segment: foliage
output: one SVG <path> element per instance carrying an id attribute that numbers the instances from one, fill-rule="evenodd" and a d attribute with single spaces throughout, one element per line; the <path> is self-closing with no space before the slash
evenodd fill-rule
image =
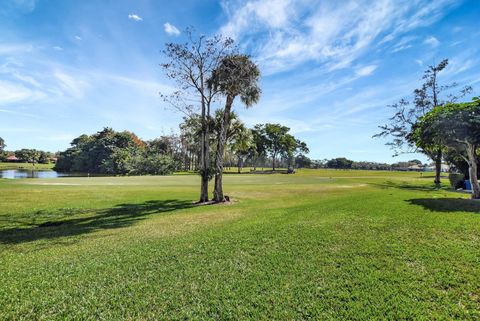
<path id="1" fill-rule="evenodd" d="M 135 156 L 132 163 L 132 169 L 130 170 L 130 174 L 137 175 L 142 175 L 146 174 L 155 175 L 167 175 L 172 173 L 175 169 L 175 163 L 173 159 L 167 155 L 155 154 L 149 154 L 147 153 L 143 155 L 142 154 Z"/>
<path id="2" fill-rule="evenodd" d="M 472 88 L 469 86 L 463 87 L 458 95 L 448 94 L 442 99 L 441 94 L 450 92 L 449 91 L 458 84 L 454 83 L 441 86 L 438 82 L 438 74 L 448 66 L 448 59 L 444 59 L 437 65 L 431 65 L 424 71 L 422 79 L 423 83 L 421 87 L 414 90 L 414 96 L 411 102 L 406 99 L 402 99 L 398 102 L 390 106 L 395 111 L 387 124 L 380 126 L 381 132 L 373 136 L 376 137 L 392 137 L 391 141 L 386 144 L 392 148 L 395 156 L 404 152 L 414 151 L 423 153 L 436 162 L 436 174 L 435 183 L 440 184 L 440 175 L 442 155 L 442 146 L 431 142 L 422 140 L 418 141 L 411 139 L 412 128 L 417 121 L 436 106 L 441 106 L 448 102 L 453 102 L 471 92 Z"/>
<path id="3" fill-rule="evenodd" d="M 272 160 L 272 167 L 275 171 L 277 157 L 280 156 L 287 159 L 288 166 L 291 166 L 294 160 L 294 155 L 297 153 L 308 153 L 309 151 L 307 145 L 303 142 L 297 139 L 289 133 L 290 128 L 279 124 L 266 123 L 268 124 L 261 124 L 254 126 L 255 134 L 261 137 L 257 137 L 257 147 L 259 143 L 264 145 L 259 148 L 261 152 L 268 152 Z"/>
<path id="4" fill-rule="evenodd" d="M 468 163 L 470 172 L 470 178 L 473 186 L 472 193 L 472 197 L 476 198 L 480 198 L 480 187 L 478 184 L 477 164 L 479 159 L 477 154 L 480 146 L 480 101 L 477 97 L 472 102 L 464 103 L 450 103 L 443 106 L 436 107 L 422 117 L 414 124 L 412 132 L 409 136 L 410 140 L 423 144 L 444 146 L 449 149 L 454 151 Z"/>
<path id="5" fill-rule="evenodd" d="M 225 151 L 231 119 L 231 112 L 235 98 L 239 96 L 241 101 L 247 108 L 258 102 L 261 91 L 258 84 L 260 72 L 257 66 L 248 56 L 235 54 L 236 55 L 228 55 L 223 58 L 213 72 L 209 82 L 209 87 L 225 96 L 225 106 L 223 110 L 223 114 L 219 123 L 219 129 L 217 139 L 217 147 L 215 157 L 215 183 L 213 195 L 214 201 L 219 202 L 225 201 L 223 190 L 223 182 L 222 178 L 224 166 Z"/>
<path id="6" fill-rule="evenodd" d="M 391 164 L 382 163 L 367 161 L 354 161 L 352 165 L 352 169 L 363 170 L 391 170 L 392 168 Z"/>
<path id="7" fill-rule="evenodd" d="M 211 105 L 215 100 L 220 91 L 208 84 L 213 74 L 223 59 L 234 51 L 233 40 L 219 36 L 208 38 L 204 36 L 195 37 L 191 28 L 185 31 L 188 39 L 187 43 L 167 43 L 163 52 L 168 61 L 161 64 L 167 77 L 172 79 L 179 89 L 169 94 L 162 93 L 161 95 L 165 102 L 188 117 L 200 117 L 201 133 L 199 141 L 199 152 L 201 183 L 199 202 L 208 202 L 208 181 L 212 178 L 210 158 L 210 136 L 211 132 L 210 123 Z"/>
<path id="8" fill-rule="evenodd" d="M 208 82 L 212 90 L 216 91 L 233 100 L 239 95 L 241 101 L 246 107 L 250 107 L 258 102 L 261 94 L 261 90 L 258 84 L 260 76 L 260 71 L 255 63 L 251 60 L 249 56 L 245 55 L 233 54 L 235 55 L 228 55 L 222 58 L 219 64 L 214 70 Z"/>
<path id="9" fill-rule="evenodd" d="M 450 173 L 448 177 L 450 182 L 450 186 L 454 189 L 463 188 L 464 181 L 465 179 L 465 175 L 461 173 Z"/>
<path id="10" fill-rule="evenodd" d="M 4 139 L 1 137 L 0 138 L 0 152 L 1 154 L 4 150 L 6 146 Z"/>
<path id="11" fill-rule="evenodd" d="M 133 174 L 167 174 L 172 172 L 175 168 L 175 162 L 172 156 L 174 152 L 174 147 L 172 143 L 172 138 L 164 137 L 147 142 L 143 142 L 134 134 L 127 131 L 121 132 L 117 132 L 110 128 L 105 128 L 93 135 L 82 135 L 72 141 L 72 147 L 60 153 L 56 164 L 55 169 L 59 171 L 72 172 L 81 172 L 122 175 Z"/>
<path id="12" fill-rule="evenodd" d="M 310 168 L 311 164 L 312 164 L 312 160 L 308 157 L 302 154 L 300 154 L 295 157 L 295 166 L 298 168 Z"/>
<path id="13" fill-rule="evenodd" d="M 353 161 L 343 157 L 339 157 L 341 158 L 337 158 L 329 160 L 326 164 L 326 165 L 328 168 L 339 169 L 351 169 L 354 162 Z"/>
<path id="14" fill-rule="evenodd" d="M 34 165 L 39 162 L 41 156 L 41 152 L 35 149 L 20 149 L 22 150 L 15 151 L 15 156 L 22 162 L 32 163 Z"/>

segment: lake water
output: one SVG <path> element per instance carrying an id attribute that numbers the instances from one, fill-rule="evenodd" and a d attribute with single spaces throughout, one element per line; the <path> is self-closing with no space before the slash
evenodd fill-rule
<path id="1" fill-rule="evenodd" d="M 17 169 L 12 170 L 0 170 L 0 178 L 12 179 L 35 178 L 43 178 L 41 179 L 50 178 L 55 178 L 73 176 L 78 177 L 87 176 L 87 174 L 77 173 L 62 173 L 51 170 L 37 170 Z"/>

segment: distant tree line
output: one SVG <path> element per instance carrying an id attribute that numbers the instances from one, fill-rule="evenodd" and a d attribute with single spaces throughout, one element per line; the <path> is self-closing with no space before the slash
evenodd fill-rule
<path id="1" fill-rule="evenodd" d="M 47 164 L 55 161 L 56 154 L 50 152 L 33 149 L 26 149 L 26 148 L 14 151 L 9 151 L 5 150 L 6 146 L 4 139 L 0 137 L 0 161 L 6 161 L 12 158 L 10 157 L 15 157 L 15 162 L 30 163 L 34 165 L 38 163 L 41 164 Z"/>
<path id="2" fill-rule="evenodd" d="M 156 139 L 144 141 L 139 138 L 133 133 L 127 131 L 117 132 L 110 128 L 106 128 L 92 135 L 82 135 L 72 140 L 70 148 L 58 154 L 55 170 L 66 172 L 80 172 L 121 175 L 144 175 L 148 174 L 157 175 L 167 174 L 177 171 L 197 171 L 201 169 L 199 142 L 201 138 L 201 123 L 199 117 L 186 117 L 180 125 L 180 133 L 162 136 Z M 235 167 L 239 173 L 246 166 L 252 166 L 254 171 L 258 167 L 284 168 L 305 167 L 309 166 L 309 159 L 303 154 L 308 153 L 307 145 L 289 133 L 289 128 L 278 124 L 259 124 L 250 129 L 241 121 L 236 113 L 232 112 L 224 149 L 224 160 L 226 168 Z M 219 127 L 222 120 L 223 113 L 220 109 L 210 124 L 213 134 L 209 137 L 211 146 L 216 146 L 220 133 Z M 212 157 L 210 166 L 214 167 L 214 158 Z M 212 154 L 216 153 L 216 149 L 212 148 Z"/>

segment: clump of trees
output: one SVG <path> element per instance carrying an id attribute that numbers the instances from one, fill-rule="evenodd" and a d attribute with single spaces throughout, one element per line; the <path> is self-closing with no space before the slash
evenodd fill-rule
<path id="1" fill-rule="evenodd" d="M 176 168 L 177 164 L 175 154 L 174 145 L 169 138 L 165 137 L 145 142 L 140 139 L 134 134 L 127 131 L 117 132 L 110 128 L 104 128 L 103 130 L 91 135 L 82 135 L 74 139 L 71 143 L 71 147 L 64 152 L 60 152 L 55 166 L 55 170 L 66 172 L 79 172 L 105 174 L 127 175 L 131 174 L 140 175 L 148 174 L 161 175 L 172 173 Z"/>
<path id="2" fill-rule="evenodd" d="M 216 36 L 208 38 L 204 36 L 195 37 L 193 30 L 186 30 L 188 41 L 184 43 L 167 43 L 163 52 L 166 59 L 165 63 L 161 64 L 167 77 L 173 80 L 179 89 L 171 94 L 161 93 L 161 97 L 175 109 L 185 114 L 188 118 L 195 117 L 199 119 L 200 130 L 199 141 L 199 158 L 201 182 L 199 202 L 209 202 L 208 189 L 208 183 L 214 174 L 211 158 L 210 137 L 212 133 L 212 104 L 220 98 L 221 87 L 212 85 L 213 73 L 218 69 L 222 60 L 232 54 L 235 50 L 232 39 Z"/>
<path id="3" fill-rule="evenodd" d="M 449 103 L 443 106 L 437 106 L 428 112 L 417 121 L 412 128 L 412 132 L 408 135 L 408 139 L 414 144 L 418 146 L 437 146 L 444 151 L 449 151 L 454 153 L 464 160 L 468 165 L 469 176 L 472 187 L 472 198 L 476 199 L 480 199 L 480 188 L 478 180 L 478 168 L 480 149 L 480 98 L 474 98 L 471 102 L 461 103 Z"/>
<path id="4" fill-rule="evenodd" d="M 208 183 L 215 176 L 213 202 L 222 202 L 226 200 L 223 190 L 223 182 L 222 177 L 225 165 L 236 159 L 239 173 L 242 166 L 249 161 L 255 163 L 266 158 L 268 153 L 271 157 L 273 167 L 275 171 L 277 158 L 287 159 L 288 165 L 293 165 L 298 151 L 308 151 L 305 144 L 301 144 L 288 133 L 289 129 L 276 124 L 260 125 L 251 130 L 247 129 L 241 124 L 233 111 L 235 101 L 239 100 L 248 108 L 257 103 L 262 92 L 259 86 L 260 70 L 256 64 L 250 57 L 239 52 L 232 39 L 219 36 L 209 37 L 202 36 L 196 37 L 192 30 L 186 30 L 188 41 L 184 43 L 167 43 L 163 52 L 166 61 L 161 65 L 167 77 L 174 81 L 178 89 L 170 94 L 161 93 L 161 97 L 172 107 L 186 115 L 181 127 L 181 140 L 189 145 L 186 158 L 195 159 L 201 179 L 199 203 L 209 202 Z M 217 102 L 224 106 L 218 111 L 214 111 L 213 107 Z"/>
<path id="5" fill-rule="evenodd" d="M 329 160 L 326 164 L 327 168 L 342 169 L 351 169 L 354 162 L 343 157 L 339 158 L 337 158 Z"/>
<path id="6" fill-rule="evenodd" d="M 51 162 L 50 161 L 54 156 L 54 154 L 47 152 L 34 149 L 22 149 L 14 152 L 14 154 L 18 159 L 21 162 L 32 163 L 30 164 L 35 165 L 37 163 L 43 164 L 47 164 Z"/>

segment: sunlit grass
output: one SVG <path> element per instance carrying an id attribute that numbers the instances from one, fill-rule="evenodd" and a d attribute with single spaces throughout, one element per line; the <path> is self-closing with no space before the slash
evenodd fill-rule
<path id="1" fill-rule="evenodd" d="M 193 206 L 198 194 L 199 176 L 193 175 L 126 177 L 0 180 L 0 319 L 14 320 L 49 319 L 233 319 L 322 319 L 456 319 L 463 320 L 480 318 L 480 204 L 466 199 L 469 195 L 450 192 L 447 186 L 437 190 L 432 184 L 432 174 L 387 172 L 317 170 L 302 170 L 293 175 L 225 175 L 225 191 L 233 200 L 233 204 L 213 206 Z"/>
<path id="2" fill-rule="evenodd" d="M 35 167 L 33 164 L 29 163 L 24 163 L 4 162 L 0 162 L 0 170 L 15 169 L 30 169 L 43 170 L 52 169 L 54 165 L 53 163 L 47 164 L 35 164 Z"/>

